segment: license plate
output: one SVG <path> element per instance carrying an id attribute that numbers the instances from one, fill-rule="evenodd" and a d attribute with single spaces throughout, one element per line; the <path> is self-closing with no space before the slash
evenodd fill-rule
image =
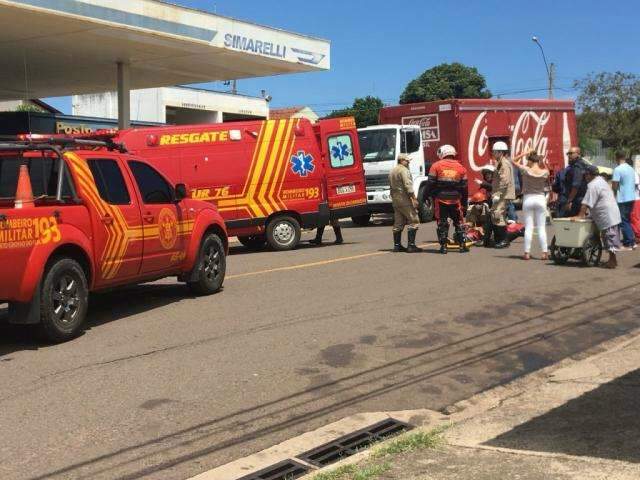
<path id="1" fill-rule="evenodd" d="M 340 195 L 346 194 L 353 193 L 357 190 L 356 189 L 355 185 L 347 185 L 343 186 L 337 187 L 337 194 Z"/>

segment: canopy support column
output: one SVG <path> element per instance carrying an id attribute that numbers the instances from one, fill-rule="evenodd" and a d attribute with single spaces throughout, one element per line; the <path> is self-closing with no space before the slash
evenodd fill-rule
<path id="1" fill-rule="evenodd" d="M 128 64 L 121 62 L 117 62 L 117 92 L 118 114 L 118 129 L 125 129 L 130 127 L 130 69 Z"/>

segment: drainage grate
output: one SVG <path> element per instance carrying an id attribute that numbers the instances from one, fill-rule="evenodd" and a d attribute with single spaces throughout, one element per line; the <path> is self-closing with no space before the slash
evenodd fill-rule
<path id="1" fill-rule="evenodd" d="M 374 443 L 410 430 L 415 427 L 391 418 L 372 425 L 366 428 L 357 431 L 309 451 L 297 457 L 306 462 L 319 467 L 323 467 L 330 464 L 352 455 Z"/>
<path id="2" fill-rule="evenodd" d="M 291 480 L 296 479 L 308 473 L 311 469 L 308 467 L 292 460 L 286 460 L 255 473 L 242 477 L 237 480 Z"/>

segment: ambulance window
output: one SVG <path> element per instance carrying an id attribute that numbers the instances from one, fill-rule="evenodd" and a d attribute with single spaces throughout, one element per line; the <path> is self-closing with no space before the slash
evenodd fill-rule
<path id="1" fill-rule="evenodd" d="M 351 137 L 345 134 L 346 135 L 337 135 L 328 138 L 328 145 L 332 168 L 339 168 L 352 166 L 354 164 L 354 160 Z"/>
<path id="2" fill-rule="evenodd" d="M 91 159 L 87 162 L 93 175 L 100 197 L 108 203 L 114 205 L 125 205 L 130 204 L 130 197 L 120 168 L 115 160 L 105 159 Z"/>
<path id="3" fill-rule="evenodd" d="M 173 197 L 172 188 L 158 172 L 148 165 L 144 163 L 130 160 L 129 165 L 140 190 L 144 204 L 161 204 L 172 203 Z"/>

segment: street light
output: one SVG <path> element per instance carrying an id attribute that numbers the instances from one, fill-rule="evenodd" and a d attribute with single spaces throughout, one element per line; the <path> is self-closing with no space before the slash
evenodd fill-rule
<path id="1" fill-rule="evenodd" d="M 548 79 L 548 93 L 549 99 L 553 99 L 553 84 L 555 71 L 555 67 L 554 63 L 548 64 L 543 48 L 537 36 L 533 36 L 532 41 L 538 45 L 542 54 L 543 59 L 547 73 Z"/>

